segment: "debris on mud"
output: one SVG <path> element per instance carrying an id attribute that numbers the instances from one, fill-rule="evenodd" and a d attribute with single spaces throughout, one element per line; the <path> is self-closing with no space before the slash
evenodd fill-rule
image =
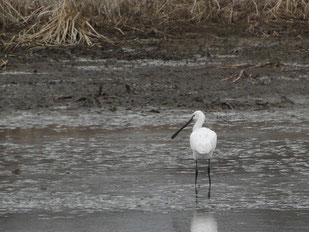
<path id="1" fill-rule="evenodd" d="M 149 106 L 158 107 L 186 108 L 222 111 L 228 110 L 267 109 L 275 107 L 296 107 L 302 105 L 308 105 L 308 88 L 309 84 L 308 69 L 308 47 L 309 41 L 306 37 L 301 41 L 292 43 L 292 38 L 278 39 L 269 39 L 250 37 L 215 38 L 198 34 L 192 34 L 179 38 L 174 38 L 167 40 L 159 40 L 151 39 L 147 40 L 126 41 L 103 48 L 74 47 L 70 48 L 52 48 L 30 52 L 18 51 L 1 55 L 2 59 L 7 58 L 4 69 L 0 71 L 0 110 L 48 108 L 76 109 L 82 107 L 97 107 L 109 110 L 114 110 L 120 107 L 127 109 L 142 109 Z"/>

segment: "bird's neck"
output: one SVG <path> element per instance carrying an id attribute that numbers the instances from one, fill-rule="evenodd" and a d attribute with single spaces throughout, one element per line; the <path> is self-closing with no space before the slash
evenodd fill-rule
<path id="1" fill-rule="evenodd" d="M 195 123 L 193 127 L 193 131 L 202 127 L 205 120 L 204 116 L 203 118 L 199 118 Z"/>

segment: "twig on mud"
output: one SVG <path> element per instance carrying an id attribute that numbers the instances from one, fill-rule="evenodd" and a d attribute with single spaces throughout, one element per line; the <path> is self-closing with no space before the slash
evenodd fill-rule
<path id="1" fill-rule="evenodd" d="M 107 95 L 109 96 L 104 96 L 103 99 L 112 98 L 121 99 L 122 97 L 114 95 Z"/>
<path id="2" fill-rule="evenodd" d="M 221 66 L 217 68 L 226 69 L 236 69 L 243 68 L 241 69 L 250 68 L 259 68 L 264 67 L 270 65 L 274 64 L 272 63 L 274 62 L 264 62 L 266 63 L 261 63 L 255 64 L 245 63 L 229 65 Z"/>
<path id="3" fill-rule="evenodd" d="M 99 97 L 103 95 L 103 86 L 101 85 L 100 84 L 98 92 L 96 97 Z"/>
<path id="4" fill-rule="evenodd" d="M 266 63 L 261 63 L 257 64 L 254 66 L 252 67 L 255 68 L 259 68 L 267 66 L 270 66 L 274 64 L 273 62 L 264 62 Z"/>
<path id="5" fill-rule="evenodd" d="M 72 100 L 73 96 L 69 95 L 62 95 L 64 96 L 59 96 L 55 98 L 55 101 L 61 101 Z"/>
<path id="6" fill-rule="evenodd" d="M 238 69 L 246 69 L 255 68 L 259 68 L 267 66 L 274 65 L 274 63 L 272 62 L 267 62 L 263 63 L 254 64 L 246 63 L 236 64 L 220 66 L 214 65 L 207 65 L 207 68 L 222 69 L 233 69 L 231 70 Z M 205 65 L 198 65 L 200 66 L 196 66 L 192 67 L 192 69 L 197 70 L 206 68 L 205 67 Z M 231 78 L 227 78 L 225 80 L 229 79 Z"/>
<path id="7" fill-rule="evenodd" d="M 244 69 L 242 69 L 239 74 L 233 81 L 234 84 L 236 82 L 243 77 L 241 76 L 244 76 Z"/>
<path id="8" fill-rule="evenodd" d="M 249 78 L 253 75 L 249 74 L 249 76 L 245 71 L 245 69 L 255 68 L 259 68 L 267 66 L 273 65 L 273 62 L 264 62 L 266 63 L 261 63 L 255 64 L 243 63 L 239 64 L 227 65 L 218 67 L 216 68 L 227 69 L 237 69 L 241 68 L 241 69 L 238 75 L 235 78 L 235 75 L 229 77 L 224 79 L 221 80 L 223 81 L 227 81 L 225 80 L 233 79 L 232 83 L 233 82 L 234 83 L 238 81 L 242 78 L 248 76 Z"/>
<path id="9" fill-rule="evenodd" d="M 1 59 L 0 67 L 3 68 L 1 67 L 5 68 L 8 62 L 8 60 L 5 60 Z"/>
<path id="10" fill-rule="evenodd" d="M 233 79 L 232 82 L 234 83 L 238 81 L 242 78 L 245 77 L 249 77 L 249 78 L 253 75 L 251 74 L 248 75 L 245 71 L 245 69 L 242 69 L 239 73 L 238 75 L 233 75 L 227 78 L 221 80 L 224 81 L 228 80 Z"/>

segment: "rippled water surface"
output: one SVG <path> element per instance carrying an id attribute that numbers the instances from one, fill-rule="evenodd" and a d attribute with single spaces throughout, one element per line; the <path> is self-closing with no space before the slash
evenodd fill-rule
<path id="1" fill-rule="evenodd" d="M 191 128 L 184 130 L 177 139 L 171 140 L 170 136 L 189 118 L 191 111 L 169 110 L 158 113 L 121 111 L 112 113 L 98 110 L 72 112 L 68 111 L 16 112 L 9 115 L 1 115 L 0 129 L 0 227 L 1 231 L 199 231 L 209 228 L 201 231 L 308 231 L 309 188 L 308 184 L 309 174 L 308 152 L 309 144 L 309 111 L 304 109 L 293 111 L 278 111 L 270 112 L 262 111 L 247 113 L 207 113 L 207 126 L 216 131 L 218 135 L 218 146 L 211 164 L 212 180 L 211 199 L 207 198 L 208 182 L 206 171 L 206 163 L 200 163 L 200 190 L 197 198 L 194 191 L 194 166 L 188 140 Z"/>

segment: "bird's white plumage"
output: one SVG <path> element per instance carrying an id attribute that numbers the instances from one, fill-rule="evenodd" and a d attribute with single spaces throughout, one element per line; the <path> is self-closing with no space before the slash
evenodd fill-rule
<path id="1" fill-rule="evenodd" d="M 207 128 L 202 127 L 202 128 L 197 129 L 191 133 L 190 138 L 190 145 L 193 152 L 193 158 L 196 159 L 208 159 L 212 158 L 213 152 L 215 150 L 217 142 L 217 136 L 215 132 Z"/>
<path id="2" fill-rule="evenodd" d="M 198 159 L 211 159 L 213 155 L 213 151 L 215 150 L 217 142 L 217 136 L 215 132 L 208 128 L 202 127 L 203 124 L 205 120 L 205 115 L 200 111 L 195 111 L 192 118 L 196 120 L 194 127 L 193 126 L 193 131 L 190 136 L 190 145 L 193 152 L 193 157 L 195 160 Z"/>

